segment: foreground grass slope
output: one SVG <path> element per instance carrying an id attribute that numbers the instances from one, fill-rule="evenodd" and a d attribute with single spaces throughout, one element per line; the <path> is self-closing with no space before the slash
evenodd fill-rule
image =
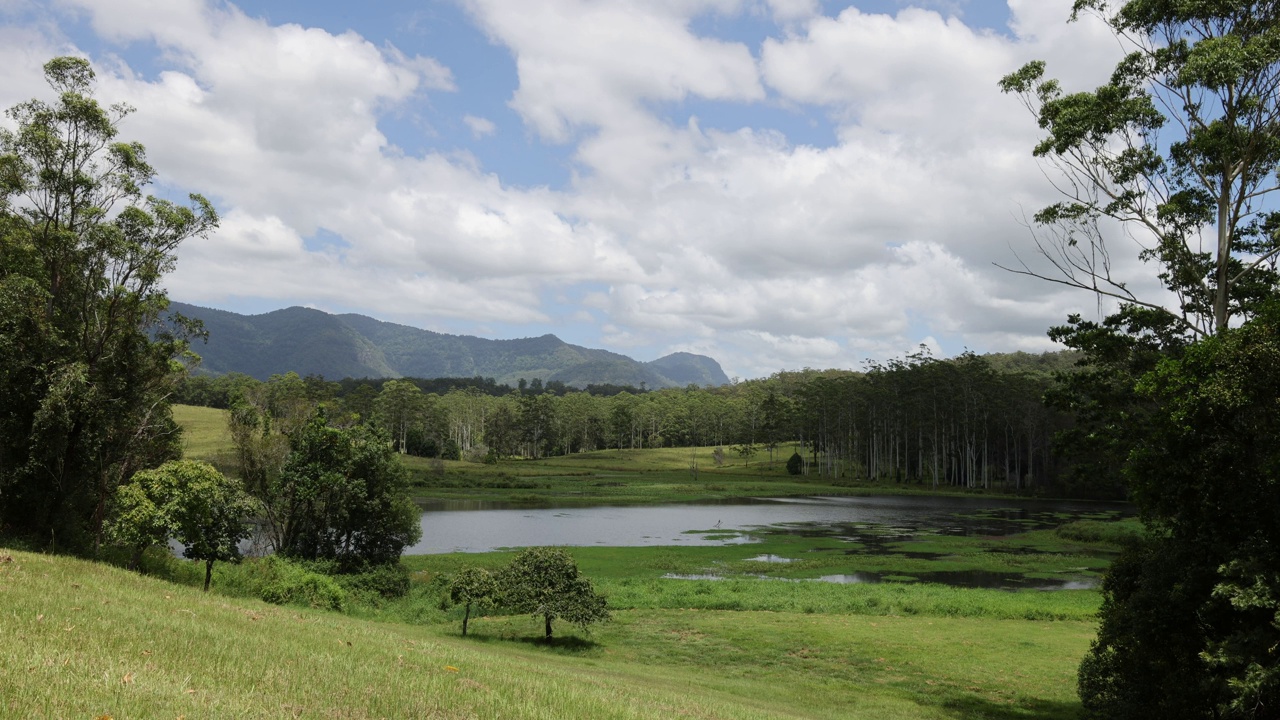
<path id="1" fill-rule="evenodd" d="M 228 717 L 245 718 L 310 717 L 379 718 L 659 718 L 679 716 L 742 718 L 786 717 L 781 708 L 755 709 L 724 696 L 689 695 L 635 669 L 604 668 L 519 647 L 492 648 L 441 638 L 427 628 L 360 621 L 349 617 L 210 595 L 100 565 L 67 558 L 1 551 L 0 590 L 6 617 L 0 628 L 0 717 L 79 718 Z"/>
<path id="2" fill-rule="evenodd" d="M 483 618 L 473 624 L 474 637 L 463 641 L 454 622 L 412 626 L 210 594 L 81 560 L 0 550 L 0 678 L 0 716 L 79 718 L 223 717 L 466 718 L 998 718 L 1074 718 L 1074 670 L 1095 630 L 1092 621 L 1041 621 L 947 617 L 637 608 L 618 612 L 615 621 L 586 636 L 569 633 L 551 646 L 534 640 L 541 626 L 525 616 Z"/>

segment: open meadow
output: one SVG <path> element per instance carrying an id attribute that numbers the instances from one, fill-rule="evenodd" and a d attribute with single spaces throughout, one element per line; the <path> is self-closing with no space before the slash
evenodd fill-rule
<path id="1" fill-rule="evenodd" d="M 541 641 L 540 623 L 525 616 L 496 616 L 474 620 L 470 637 L 458 637 L 459 609 L 441 610 L 430 569 L 421 569 L 410 596 L 384 604 L 349 607 L 346 613 L 268 604 L 255 599 L 230 597 L 81 560 L 0 550 L 0 597 L 4 598 L 6 622 L 0 625 L 0 714 L 15 717 L 148 717 L 735 718 L 1071 718 L 1077 713 L 1074 671 L 1094 632 L 1089 601 L 1054 600 L 1078 619 L 1032 620 L 1018 617 L 1019 606 L 1069 594 L 946 589 L 935 586 L 845 586 L 810 584 L 817 596 L 856 596 L 872 613 L 848 606 L 814 611 L 769 609 L 787 595 L 784 581 L 746 581 L 739 594 L 760 610 L 718 610 L 689 607 L 653 608 L 618 596 L 613 620 L 587 633 L 559 627 L 552 643 Z M 664 581 L 687 589 L 691 601 L 714 582 Z M 223 587 L 240 568 L 222 568 L 214 584 Z M 408 558 L 410 567 L 430 568 L 431 559 Z"/>
<path id="2" fill-rule="evenodd" d="M 543 640 L 541 620 L 495 610 L 471 620 L 469 636 L 459 636 L 463 609 L 446 601 L 448 580 L 467 565 L 497 569 L 512 559 L 513 551 L 404 556 L 409 592 L 390 599 L 358 584 L 341 585 L 274 558 L 215 565 L 211 593 L 199 592 L 203 568 L 156 550 L 146 556 L 143 576 L 101 563 L 0 548 L 0 596 L 6 619 L 0 630 L 0 715 L 13 717 L 706 718 L 1062 719 L 1079 717 L 1075 672 L 1094 635 L 1101 596 L 1095 588 L 1048 591 L 976 588 L 912 581 L 939 571 L 1016 573 L 1032 578 L 1097 577 L 1135 522 L 1099 517 L 999 537 L 931 535 L 891 540 L 873 554 L 844 553 L 830 537 L 762 533 L 748 545 L 569 548 L 584 576 L 609 600 L 613 620 L 584 630 L 557 622 L 554 640 Z M 418 485 L 424 499 L 483 498 L 502 500 L 539 489 L 546 502 L 664 502 L 722 492 L 730 496 L 835 493 L 837 487 L 791 480 L 778 465 L 701 470 L 696 484 L 681 463 L 688 449 L 589 454 L 567 459 L 480 464 L 446 463 L 443 479 L 458 487 Z M 222 411 L 177 406 L 190 457 L 229 461 Z M 845 585 L 816 579 L 855 566 L 903 581 Z M 488 486 L 502 481 L 543 484 L 538 489 Z M 876 488 L 838 488 L 845 492 L 873 492 Z M 282 582 L 300 591 L 281 593 Z"/>

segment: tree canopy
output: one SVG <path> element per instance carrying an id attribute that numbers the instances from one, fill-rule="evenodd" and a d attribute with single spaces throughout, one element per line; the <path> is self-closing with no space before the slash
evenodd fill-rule
<path id="1" fill-rule="evenodd" d="M 552 638 L 552 620 L 562 619 L 581 627 L 608 620 L 610 616 L 605 598 L 597 593 L 589 580 L 581 576 L 575 561 L 563 549 L 535 547 L 522 550 L 498 576 L 505 604 L 517 612 L 524 612 L 543 617 L 545 638 Z"/>
<path id="2" fill-rule="evenodd" d="M 168 462 L 155 469 L 140 471 L 116 489 L 115 513 L 108 527 L 112 538 L 133 548 L 135 552 L 132 564 L 136 566 L 138 555 L 147 547 L 174 539 L 184 546 L 184 557 L 205 562 L 204 590 L 208 590 L 215 561 L 237 560 L 242 556 L 238 544 L 249 536 L 249 520 L 255 507 L 238 480 L 225 476 L 207 463 L 183 460 Z"/>
<path id="3" fill-rule="evenodd" d="M 1050 335 L 1081 352 L 1081 370 L 1052 394 L 1058 405 L 1076 413 L 1076 425 L 1066 446 L 1082 467 L 1128 487 L 1147 527 L 1147 536 L 1127 548 L 1106 576 L 1099 635 L 1080 668 L 1079 689 L 1087 712 L 1098 718 L 1262 718 L 1280 713 L 1280 658 L 1276 657 L 1280 581 L 1274 549 L 1280 538 L 1280 466 L 1272 448 L 1280 398 L 1276 259 L 1280 249 L 1280 215 L 1274 209 L 1280 175 L 1280 6 L 1273 2 L 1154 0 L 1076 0 L 1072 16 L 1097 15 L 1129 50 L 1106 83 L 1092 91 L 1066 93 L 1037 60 L 1003 79 L 1002 89 L 1021 95 L 1047 134 L 1033 152 L 1061 171 L 1066 198 L 1037 212 L 1036 249 L 1051 263 L 1051 272 L 1014 269 L 1119 300 L 1119 310 L 1098 322 L 1075 316 Z M 1136 239 L 1139 259 L 1151 265 L 1167 297 L 1140 295 L 1129 282 L 1111 274 L 1119 237 Z"/>
<path id="4" fill-rule="evenodd" d="M 1280 248 L 1280 219 L 1270 198 L 1280 189 L 1280 132 L 1280 7 L 1267 2 L 1187 2 L 1183 0 L 1076 0 L 1071 18 L 1093 13 L 1107 23 L 1128 50 L 1107 83 L 1091 91 L 1066 93 L 1058 81 L 1044 78 L 1045 63 L 1035 60 L 1001 80 L 1002 89 L 1020 95 L 1047 134 L 1033 152 L 1061 171 L 1064 199 L 1036 213 L 1038 249 L 1054 268 L 1045 278 L 1088 290 L 1166 315 L 1178 332 L 1201 336 L 1228 329 L 1233 319 L 1250 317 L 1259 303 L 1274 294 L 1278 278 L 1273 263 Z M 1155 297 L 1140 297 L 1126 280 L 1112 275 L 1112 255 L 1128 235 L 1140 243 L 1139 258 L 1155 265 L 1160 283 L 1176 300 L 1170 305 Z M 1108 220 L 1130 226 L 1119 232 Z M 1039 274 L 1024 264 L 1019 272 Z"/>
<path id="5" fill-rule="evenodd" d="M 0 408 L 0 527 L 46 540 L 50 546 L 82 546 L 100 540 L 108 502 L 118 485 L 136 472 L 177 457 L 179 430 L 170 417 L 167 400 L 192 327 L 179 316 L 166 317 L 168 302 L 161 280 L 174 265 L 178 245 L 187 238 L 207 234 L 219 221 L 211 203 L 194 194 L 188 207 L 142 193 L 155 174 L 140 143 L 117 141 L 119 124 L 133 110 L 125 105 L 101 106 L 94 97 L 94 72 L 86 59 L 60 56 L 43 67 L 55 100 L 31 99 L 6 111 L 16 129 L 0 129 Z"/>

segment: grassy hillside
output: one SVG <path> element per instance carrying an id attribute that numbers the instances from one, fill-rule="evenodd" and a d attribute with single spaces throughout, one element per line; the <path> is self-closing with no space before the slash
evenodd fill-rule
<path id="1" fill-rule="evenodd" d="M 1093 634 L 1092 622 L 1050 622 L 953 617 L 688 610 L 626 610 L 591 635 L 572 635 L 550 645 L 535 641 L 541 626 L 525 616 L 484 618 L 474 623 L 475 637 L 459 639 L 455 623 L 416 625 L 368 621 L 344 615 L 218 596 L 84 561 L 0 549 L 0 598 L 4 598 L 5 620 L 0 626 L 0 716 L 80 718 L 223 717 L 376 718 L 903 718 L 1067 718 L 1075 716 L 1074 668 Z"/>

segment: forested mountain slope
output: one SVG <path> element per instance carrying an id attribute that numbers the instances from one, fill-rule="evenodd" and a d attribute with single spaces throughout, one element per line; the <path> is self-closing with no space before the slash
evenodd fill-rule
<path id="1" fill-rule="evenodd" d="M 313 309 L 293 307 L 258 315 L 245 315 L 174 302 L 171 309 L 202 321 L 209 334 L 208 343 L 196 343 L 193 349 L 202 357 L 201 371 L 216 374 L 239 372 L 261 379 L 281 373 L 318 374 L 327 378 L 442 377 L 492 377 L 500 383 L 515 384 L 520 379 L 557 380 L 573 386 L 608 383 L 656 388 L 688 385 L 723 385 L 729 380 L 714 358 L 680 352 L 646 363 L 612 352 L 569 344 L 550 334 L 534 338 L 499 340 L 438 333 L 382 321 L 356 314 L 332 315 Z"/>

